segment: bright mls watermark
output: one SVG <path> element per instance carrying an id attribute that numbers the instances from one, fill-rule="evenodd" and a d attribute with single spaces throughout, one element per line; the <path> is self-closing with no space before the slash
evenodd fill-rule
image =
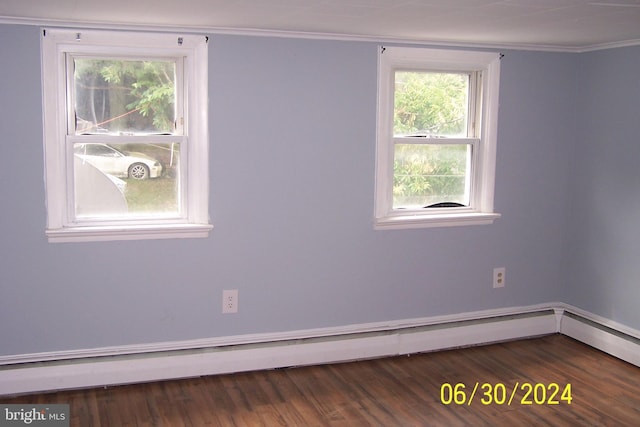
<path id="1" fill-rule="evenodd" d="M 70 412 L 68 404 L 35 405 L 23 404 L 0 404 L 0 427 L 11 426 L 22 426 L 26 425 L 44 427 L 69 427 Z"/>

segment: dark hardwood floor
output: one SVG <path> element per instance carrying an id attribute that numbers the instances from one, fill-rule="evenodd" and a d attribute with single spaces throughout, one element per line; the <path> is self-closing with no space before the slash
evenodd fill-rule
<path id="1" fill-rule="evenodd" d="M 441 426 L 640 426 L 640 368 L 617 359 L 562 335 L 552 335 L 540 338 L 455 350 L 366 361 L 225 375 L 143 384 L 32 395 L 0 399 L 0 403 L 70 404 L 71 426 Z"/>

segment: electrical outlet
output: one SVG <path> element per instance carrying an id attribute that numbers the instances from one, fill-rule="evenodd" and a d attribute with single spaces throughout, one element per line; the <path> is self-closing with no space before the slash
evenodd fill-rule
<path id="1" fill-rule="evenodd" d="M 223 314 L 236 313 L 238 312 L 238 289 L 234 290 L 223 290 L 222 301 L 223 299 L 222 312 Z"/>
<path id="2" fill-rule="evenodd" d="M 505 278 L 506 270 L 505 266 L 500 268 L 494 268 L 493 273 L 493 288 L 501 288 L 505 286 Z"/>

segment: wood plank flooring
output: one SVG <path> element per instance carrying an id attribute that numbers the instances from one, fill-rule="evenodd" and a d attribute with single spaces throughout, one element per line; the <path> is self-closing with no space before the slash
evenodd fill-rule
<path id="1" fill-rule="evenodd" d="M 181 380 L 24 396 L 0 399 L 0 403 L 18 403 L 41 404 L 70 403 L 71 426 L 90 427 L 123 426 L 442 426 L 640 426 L 640 369 L 562 335 L 552 335 L 546 337 L 463 349 L 366 361 L 215 376 Z M 440 394 L 444 383 L 466 385 L 463 392 L 459 386 L 457 395 Z M 560 398 L 566 384 L 571 384 L 571 404 Z M 559 385 L 559 394 L 553 396 L 551 382 Z M 525 383 L 531 384 L 532 389 L 527 400 Z M 517 382 L 511 405 L 507 404 Z M 471 398 L 476 381 L 479 386 Z"/>

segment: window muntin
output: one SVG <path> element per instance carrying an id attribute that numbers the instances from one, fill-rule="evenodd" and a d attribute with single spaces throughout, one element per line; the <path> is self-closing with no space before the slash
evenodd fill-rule
<path id="1" fill-rule="evenodd" d="M 499 55 L 492 53 L 393 47 L 382 47 L 379 54 L 378 125 L 375 219 L 377 228 L 423 227 L 491 222 L 500 215 L 493 212 L 493 197 L 499 73 Z"/>
<path id="2" fill-rule="evenodd" d="M 208 215 L 207 38 L 202 36 L 180 36 L 169 34 L 57 30 L 46 30 L 42 32 L 43 80 L 43 96 L 45 127 L 45 154 L 47 201 L 47 233 L 50 241 L 116 240 L 179 237 L 206 237 L 210 228 Z"/>

